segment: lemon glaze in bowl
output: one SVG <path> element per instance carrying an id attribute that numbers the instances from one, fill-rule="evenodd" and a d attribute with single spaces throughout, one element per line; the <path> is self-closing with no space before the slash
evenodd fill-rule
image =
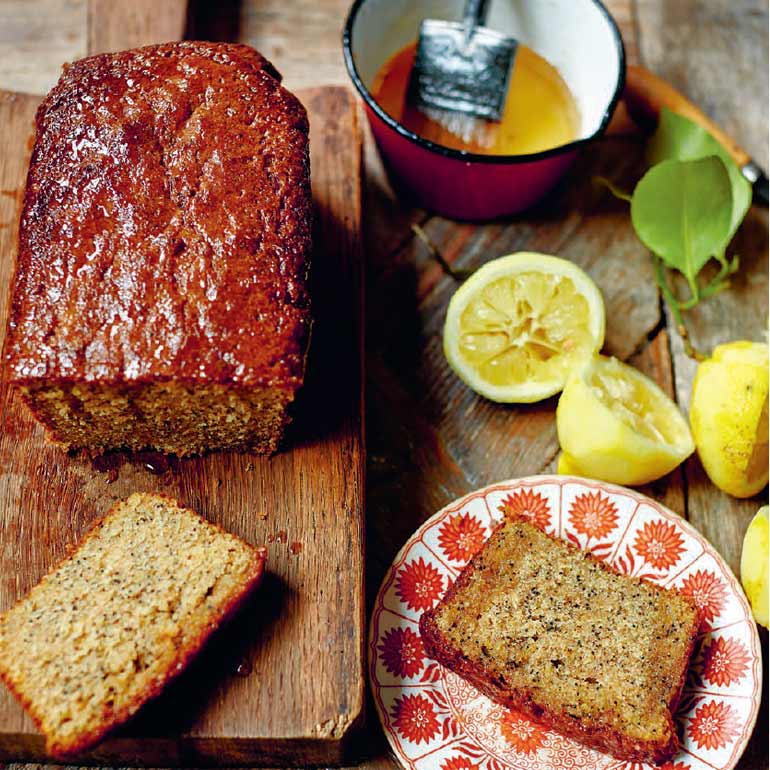
<path id="1" fill-rule="evenodd" d="M 482 155 L 451 149 L 427 140 L 404 127 L 384 111 L 369 92 L 376 73 L 385 61 L 418 36 L 420 23 L 425 18 L 460 19 L 463 0 L 356 0 L 350 10 L 342 40 L 347 69 L 365 104 L 366 111 L 375 139 L 392 179 L 417 205 L 451 218 L 480 221 L 520 212 L 540 200 L 568 169 L 583 146 L 604 134 L 625 83 L 625 55 L 622 40 L 615 22 L 599 0 L 491 0 L 486 24 L 513 36 L 557 67 L 574 97 L 581 115 L 580 134 L 575 141 L 530 155 Z"/>

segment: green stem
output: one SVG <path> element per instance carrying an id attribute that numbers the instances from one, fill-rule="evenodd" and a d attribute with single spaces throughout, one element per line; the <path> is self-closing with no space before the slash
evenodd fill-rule
<path id="1" fill-rule="evenodd" d="M 663 262 L 655 255 L 653 255 L 656 281 L 664 297 L 674 316 L 677 326 L 684 326 L 680 310 L 680 303 L 674 295 L 668 283 Z"/>
<path id="2" fill-rule="evenodd" d="M 722 291 L 730 286 L 730 280 L 718 280 L 719 276 L 716 276 L 714 280 L 710 282 L 707 286 L 702 289 L 701 293 L 702 299 L 706 299 Z"/>
<path id="3" fill-rule="evenodd" d="M 696 297 L 691 296 L 688 300 L 681 301 L 678 303 L 681 310 L 685 311 L 690 310 L 698 304 L 701 300 L 702 296 L 699 291 L 699 295 Z"/>
<path id="4" fill-rule="evenodd" d="M 681 310 L 687 310 L 691 309 L 701 301 L 708 298 L 729 287 L 730 283 L 727 278 L 738 270 L 739 262 L 737 255 L 729 263 L 723 256 L 715 255 L 721 266 L 718 272 L 706 286 L 702 288 L 698 288 L 698 294 L 685 301 L 679 303 Z"/>
<path id="5" fill-rule="evenodd" d="M 714 258 L 720 263 L 721 267 L 720 272 L 729 270 L 729 264 L 726 258 L 724 250 L 714 255 Z"/>
<path id="6" fill-rule="evenodd" d="M 724 279 L 725 277 L 734 273 L 739 269 L 739 260 L 737 254 L 729 263 L 723 254 L 718 254 L 714 256 L 720 262 L 720 269 L 712 281 L 713 282 L 718 282 Z"/>
<path id="7" fill-rule="evenodd" d="M 653 254 L 656 281 L 671 311 L 675 321 L 677 329 L 682 339 L 685 352 L 689 357 L 697 361 L 705 360 L 705 356 L 695 349 L 692 345 L 689 338 L 689 334 L 683 320 L 681 312 L 685 305 L 689 303 L 682 303 L 677 300 L 672 291 L 668 283 L 664 265 L 661 259 Z"/>
<path id="8" fill-rule="evenodd" d="M 615 197 L 630 203 L 632 199 L 632 196 L 619 188 L 611 181 L 605 177 L 598 176 L 594 176 L 593 181 L 595 184 L 606 187 Z"/>
<path id="9" fill-rule="evenodd" d="M 689 300 L 685 301 L 684 304 L 680 303 L 680 307 L 683 309 L 690 309 L 696 305 L 700 300 L 700 290 L 698 285 L 696 276 L 688 273 L 685 277 L 688 283 L 691 295 Z"/>

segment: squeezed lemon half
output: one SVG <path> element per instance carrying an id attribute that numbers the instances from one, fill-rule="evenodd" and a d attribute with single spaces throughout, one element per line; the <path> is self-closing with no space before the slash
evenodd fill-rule
<path id="1" fill-rule="evenodd" d="M 572 262 L 552 256 L 529 252 L 521 252 L 496 259 L 486 264 L 469 277 L 451 299 L 444 328 L 444 351 L 449 364 L 462 380 L 478 393 L 496 402 L 525 403 L 541 400 L 561 391 L 570 371 L 592 356 L 603 345 L 605 326 L 605 309 L 600 291 L 590 278 Z"/>
<path id="2" fill-rule="evenodd" d="M 634 368 L 613 358 L 596 356 L 568 379 L 557 408 L 557 431 L 563 453 L 559 460 L 559 471 L 620 484 L 639 485 L 659 478 L 672 470 L 694 451 L 694 443 L 687 423 L 674 402 L 650 379 Z"/>
<path id="3" fill-rule="evenodd" d="M 708 475 L 715 485 L 735 497 L 749 497 L 760 491 L 768 483 L 768 346 L 763 343 L 739 341 L 716 347 L 711 358 L 699 364 L 693 384 L 690 412 L 690 422 L 699 456 Z"/>
<path id="4" fill-rule="evenodd" d="M 768 624 L 769 605 L 768 582 L 768 563 L 770 556 L 770 539 L 768 529 L 768 506 L 762 506 L 754 516 L 745 534 L 742 548 L 740 569 L 742 585 L 751 605 L 754 616 L 757 622 L 767 628 Z"/>

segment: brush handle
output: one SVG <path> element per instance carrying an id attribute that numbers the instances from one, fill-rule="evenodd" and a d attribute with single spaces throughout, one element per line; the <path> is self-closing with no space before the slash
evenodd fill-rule
<path id="1" fill-rule="evenodd" d="M 463 13 L 463 24 L 465 35 L 465 45 L 467 46 L 473 33 L 478 26 L 482 26 L 485 20 L 489 2 L 489 0 L 466 0 Z"/>
<path id="2" fill-rule="evenodd" d="M 673 112 L 688 118 L 703 128 L 718 141 L 740 168 L 751 161 L 751 156 L 694 104 L 680 92 L 667 82 L 643 67 L 632 65 L 628 65 L 624 100 L 633 119 L 640 124 L 655 124 L 662 108 L 666 107 Z"/>

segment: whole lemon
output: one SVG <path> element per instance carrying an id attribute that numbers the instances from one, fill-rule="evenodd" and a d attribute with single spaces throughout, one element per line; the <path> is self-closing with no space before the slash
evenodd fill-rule
<path id="1" fill-rule="evenodd" d="M 696 447 L 707 474 L 716 486 L 735 497 L 749 497 L 759 492 L 768 483 L 768 345 L 763 343 L 739 341 L 718 346 L 711 357 L 699 364 L 693 384 L 690 412 L 690 422 Z"/>
<path id="2" fill-rule="evenodd" d="M 741 581 L 752 608 L 755 619 L 763 626 L 768 627 L 768 564 L 770 552 L 768 525 L 768 506 L 763 506 L 753 518 L 745 534 L 740 564 Z"/>

